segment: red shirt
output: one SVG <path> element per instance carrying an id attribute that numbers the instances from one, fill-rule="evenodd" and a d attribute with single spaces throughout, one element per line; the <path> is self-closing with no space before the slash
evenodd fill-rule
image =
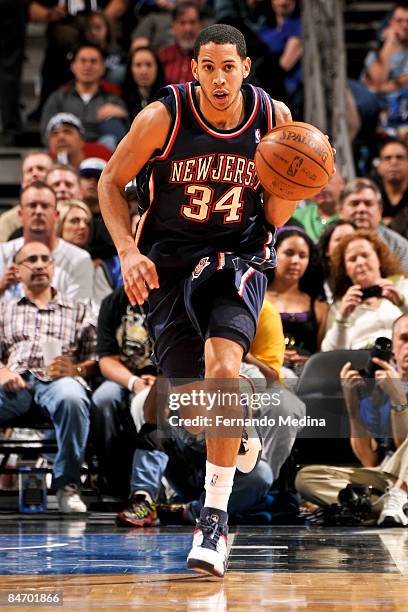
<path id="1" fill-rule="evenodd" d="M 163 66 L 166 81 L 168 84 L 185 83 L 194 80 L 194 79 L 191 69 L 191 61 L 193 57 L 193 50 L 185 52 L 176 44 L 174 44 L 163 49 L 158 53 Z"/>

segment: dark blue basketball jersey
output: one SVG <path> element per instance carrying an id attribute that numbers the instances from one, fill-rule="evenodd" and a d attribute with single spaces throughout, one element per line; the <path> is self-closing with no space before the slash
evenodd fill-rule
<path id="1" fill-rule="evenodd" d="M 259 269 L 275 265 L 275 254 L 272 247 L 275 229 L 266 222 L 261 197 L 262 189 L 256 174 L 254 159 L 256 148 L 260 140 L 275 124 L 274 103 L 262 89 L 247 84 L 242 87 L 245 106 L 245 117 L 240 125 L 231 130 L 219 130 L 207 122 L 200 110 L 195 92 L 198 82 L 180 85 L 171 85 L 161 92 L 159 99 L 168 109 L 172 119 L 171 128 L 164 148 L 151 159 L 144 170 L 145 184 L 145 210 L 139 223 L 136 240 L 141 251 L 152 259 L 158 267 L 193 266 L 203 257 L 218 252 L 234 253 Z"/>

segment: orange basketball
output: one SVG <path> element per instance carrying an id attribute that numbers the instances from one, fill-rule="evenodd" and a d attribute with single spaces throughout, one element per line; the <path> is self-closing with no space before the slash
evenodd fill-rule
<path id="1" fill-rule="evenodd" d="M 333 172 L 334 164 L 334 158 L 331 146 L 328 140 L 322 132 L 312 125 L 301 122 L 288 122 L 272 129 L 269 133 L 264 136 L 258 145 L 255 155 L 255 164 L 258 177 L 262 185 L 268 192 L 288 200 L 294 200 L 307 199 L 320 192 L 327 183 Z"/>

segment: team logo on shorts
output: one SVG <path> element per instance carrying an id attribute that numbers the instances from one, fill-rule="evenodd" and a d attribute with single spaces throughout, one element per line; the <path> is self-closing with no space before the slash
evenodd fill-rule
<path id="1" fill-rule="evenodd" d="M 260 129 L 255 129 L 255 143 L 258 145 L 261 139 L 261 134 Z"/>
<path id="2" fill-rule="evenodd" d="M 203 257 L 198 263 L 194 270 L 192 274 L 192 278 L 193 280 L 198 278 L 206 267 L 210 264 L 209 257 Z"/>
<path id="3" fill-rule="evenodd" d="M 297 173 L 302 165 L 304 160 L 303 157 L 297 156 L 295 156 L 292 162 L 287 171 L 287 174 L 294 177 Z"/>

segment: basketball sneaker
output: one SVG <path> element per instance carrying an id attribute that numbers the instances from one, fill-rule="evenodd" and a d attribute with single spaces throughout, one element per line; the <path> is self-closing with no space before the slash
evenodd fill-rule
<path id="1" fill-rule="evenodd" d="M 194 532 L 192 547 L 187 559 L 187 567 L 190 569 L 222 578 L 224 576 L 227 566 L 227 558 L 228 513 L 221 510 L 208 507 L 203 507 Z"/>
<path id="2" fill-rule="evenodd" d="M 154 502 L 149 503 L 144 494 L 136 494 L 131 497 L 128 504 L 125 509 L 118 513 L 117 518 L 117 522 L 123 525 L 135 527 L 146 527 L 157 526 L 160 522 L 157 515 L 157 508 Z"/>
<path id="3" fill-rule="evenodd" d="M 383 503 L 383 507 L 379 518 L 377 522 L 378 525 L 391 526 L 406 526 L 408 523 L 408 518 L 404 511 L 404 507 L 408 505 L 408 497 L 406 492 L 399 488 L 393 487 L 388 490 L 384 495 L 382 499 Z"/>
<path id="4" fill-rule="evenodd" d="M 87 512 L 87 508 L 80 496 L 78 488 L 76 484 L 68 484 L 61 488 L 56 491 L 58 507 L 59 511 L 63 513 L 83 513 Z"/>

